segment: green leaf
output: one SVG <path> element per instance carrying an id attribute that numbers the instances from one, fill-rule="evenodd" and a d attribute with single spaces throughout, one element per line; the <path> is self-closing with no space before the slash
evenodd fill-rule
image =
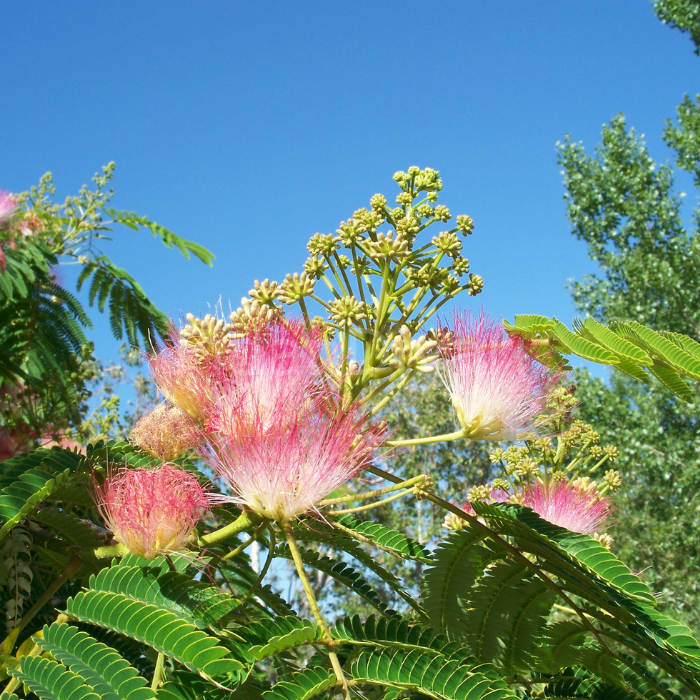
<path id="1" fill-rule="evenodd" d="M 700 379 L 700 360 L 687 352 L 675 343 L 652 330 L 636 322 L 632 321 L 627 324 L 638 337 L 661 358 L 673 366 L 673 368 L 680 372 L 696 379 Z"/>
<path id="2" fill-rule="evenodd" d="M 468 632 L 462 601 L 469 595 L 469 590 L 476 580 L 482 574 L 487 562 L 494 557 L 494 552 L 485 546 L 483 534 L 470 527 L 451 533 L 447 539 L 440 543 L 433 555 L 433 566 L 425 571 L 422 605 L 426 612 L 427 617 L 438 630 L 445 633 L 449 639 L 464 639 Z"/>
<path id="3" fill-rule="evenodd" d="M 337 681 L 332 670 L 319 667 L 312 667 L 293 674 L 291 681 L 282 680 L 275 684 L 271 690 L 263 693 L 264 700 L 308 700 L 318 694 L 334 686 Z"/>
<path id="4" fill-rule="evenodd" d="M 444 635 L 439 635 L 431 628 L 409 623 L 407 619 L 377 617 L 371 614 L 364 623 L 358 615 L 338 621 L 334 630 L 333 638 L 359 645 L 379 646 L 406 649 L 433 649 L 438 651 L 444 647 L 447 641 Z"/>
<path id="5" fill-rule="evenodd" d="M 321 630 L 308 620 L 290 616 L 285 616 L 270 620 L 263 620 L 246 627 L 235 630 L 246 642 L 245 653 L 250 655 L 254 660 L 260 660 L 288 649 L 309 644 L 323 637 Z"/>
<path id="6" fill-rule="evenodd" d="M 553 329 L 555 325 L 554 321 L 545 316 L 530 314 L 514 315 L 514 325 L 504 321 L 504 327 L 509 331 L 516 331 L 520 334 L 544 334 Z"/>
<path id="7" fill-rule="evenodd" d="M 152 233 L 154 237 L 159 237 L 168 248 L 176 247 L 188 261 L 189 253 L 193 254 L 205 264 L 211 267 L 215 258 L 213 254 L 201 245 L 182 238 L 160 225 L 151 221 L 146 217 L 130 212 L 120 211 L 110 208 L 104 208 L 103 211 L 116 222 L 121 223 L 135 230 L 142 226 L 148 228 Z"/>
<path id="8" fill-rule="evenodd" d="M 361 541 L 368 541 L 379 548 L 403 559 L 410 559 L 430 563 L 430 554 L 423 545 L 401 533 L 382 524 L 371 521 L 359 521 L 352 515 L 346 515 L 338 518 L 336 522 L 342 527 L 343 531 L 347 532 Z"/>
<path id="9" fill-rule="evenodd" d="M 693 393 L 690 388 L 683 379 L 679 376 L 677 372 L 672 369 L 654 363 L 649 369 L 652 374 L 670 391 L 675 395 L 688 403 L 692 403 L 694 399 Z"/>
<path id="10" fill-rule="evenodd" d="M 72 672 L 80 676 L 85 683 L 101 696 L 103 700 L 147 700 L 156 696 L 137 670 L 115 651 L 75 627 L 61 623 L 43 627 L 43 638 L 35 638 L 37 645 L 44 651 L 51 653 L 54 659 L 69 667 Z"/>
<path id="11" fill-rule="evenodd" d="M 589 316 L 583 323 L 583 328 L 601 345 L 630 363 L 636 365 L 650 366 L 652 362 L 651 358 L 639 347 L 621 337 Z"/>
<path id="12" fill-rule="evenodd" d="M 614 365 L 619 362 L 619 358 L 608 350 L 577 335 L 572 332 L 561 322 L 554 318 L 555 326 L 553 330 L 554 336 L 563 344 L 565 349 L 561 351 L 566 354 L 573 353 L 583 358 L 597 363 Z"/>
<path id="13" fill-rule="evenodd" d="M 218 640 L 186 621 L 174 612 L 130 598 L 123 594 L 89 590 L 80 593 L 67 600 L 66 613 L 69 617 L 116 631 L 130 638 L 148 645 L 174 659 L 192 671 L 209 676 L 230 675 L 238 679 L 243 675 L 244 668 L 242 663 L 232 658 L 229 651 L 218 644 Z"/>
<path id="14" fill-rule="evenodd" d="M 4 537 L 16 524 L 84 464 L 84 457 L 76 453 L 58 448 L 46 449 L 42 448 L 13 458 L 4 462 L 0 483 L 0 539 Z"/>
<path id="15" fill-rule="evenodd" d="M 416 650 L 406 653 L 400 650 L 385 649 L 377 651 L 362 649 L 350 668 L 352 677 L 357 682 L 362 682 L 408 690 L 440 700 L 479 700 L 487 696 L 491 700 L 516 697 L 502 679 L 495 678 L 488 667 L 476 667 L 439 654 L 435 655 Z"/>
<path id="16" fill-rule="evenodd" d="M 9 669 L 9 673 L 23 683 L 42 700 L 100 700 L 100 696 L 84 683 L 80 676 L 70 671 L 64 666 L 52 660 L 36 657 L 24 656 L 18 669 Z"/>

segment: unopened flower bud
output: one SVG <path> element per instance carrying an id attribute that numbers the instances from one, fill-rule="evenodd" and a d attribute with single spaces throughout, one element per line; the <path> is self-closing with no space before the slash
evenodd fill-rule
<path id="1" fill-rule="evenodd" d="M 432 242 L 439 251 L 441 251 L 451 257 L 455 257 L 462 248 L 462 244 L 455 233 L 447 232 L 442 232 L 437 236 L 433 237 Z"/>
<path id="2" fill-rule="evenodd" d="M 394 232 L 390 230 L 387 234 L 379 233 L 376 241 L 368 241 L 367 244 L 371 251 L 370 255 L 377 259 L 390 259 L 396 262 L 409 254 L 408 242 L 398 233 L 394 238 Z"/>
<path id="3" fill-rule="evenodd" d="M 381 194 L 375 194 L 370 201 L 370 205 L 372 209 L 383 214 L 387 203 L 387 199 Z"/>
<path id="4" fill-rule="evenodd" d="M 250 297 L 257 300 L 263 304 L 267 304 L 275 300 L 279 294 L 278 287 L 278 283 L 274 281 L 270 282 L 268 278 L 259 283 L 258 279 L 254 281 L 254 288 L 249 291 L 248 293 Z"/>
<path id="5" fill-rule="evenodd" d="M 619 451 L 617 447 L 613 446 L 607 446 L 604 448 L 604 452 L 607 456 L 610 462 L 616 461 L 619 456 Z"/>
<path id="6" fill-rule="evenodd" d="M 464 215 L 457 215 L 457 226 L 464 236 L 470 235 L 474 229 L 474 223 L 470 216 Z"/>
<path id="7" fill-rule="evenodd" d="M 320 279 L 323 275 L 328 267 L 328 264 L 323 257 L 317 256 L 310 256 L 305 262 L 303 266 L 305 272 L 310 276 L 316 279 Z"/>
<path id="8" fill-rule="evenodd" d="M 288 305 L 291 305 L 312 294 L 315 286 L 315 280 L 304 272 L 299 275 L 299 273 L 287 274 L 279 289 L 279 300 Z"/>
<path id="9" fill-rule="evenodd" d="M 604 476 L 604 480 L 611 490 L 616 491 L 621 487 L 622 483 L 621 475 L 618 471 L 610 469 L 606 471 Z"/>
<path id="10" fill-rule="evenodd" d="M 224 356 L 230 354 L 230 334 L 233 327 L 222 320 L 208 314 L 202 319 L 196 317 L 189 312 L 186 317 L 189 323 L 181 329 L 180 334 L 184 344 L 192 348 L 200 359 L 215 355 Z"/>
<path id="11" fill-rule="evenodd" d="M 483 291 L 483 279 L 481 276 L 471 273 L 469 282 L 467 284 L 467 288 L 469 296 L 475 296 Z"/>
<path id="12" fill-rule="evenodd" d="M 434 209 L 434 217 L 439 220 L 443 222 L 448 222 L 451 218 L 451 214 L 449 210 L 446 206 L 442 205 L 437 205 Z"/>
<path id="13" fill-rule="evenodd" d="M 358 300 L 353 296 L 347 296 L 330 302 L 331 312 L 330 316 L 331 320 L 341 325 L 348 326 L 355 324 L 366 317 L 366 306 L 364 302 Z"/>
<path id="14" fill-rule="evenodd" d="M 338 247 L 338 245 L 333 235 L 334 234 L 325 234 L 317 233 L 312 236 L 307 245 L 307 249 L 311 255 L 317 255 L 329 258 Z"/>

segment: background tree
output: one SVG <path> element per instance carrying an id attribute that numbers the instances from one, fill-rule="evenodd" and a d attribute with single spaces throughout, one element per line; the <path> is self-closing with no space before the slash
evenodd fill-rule
<path id="1" fill-rule="evenodd" d="M 199 245 L 185 240 L 145 217 L 109 208 L 112 191 L 108 188 L 115 169 L 112 162 L 93 178 L 95 191 L 84 186 L 76 197 L 68 197 L 62 205 L 52 201 L 55 193 L 50 173 L 41 178 L 40 185 L 17 197 L 1 193 L 0 205 L 0 461 L 37 444 L 73 437 L 81 442 L 125 432 L 114 382 L 124 380 L 126 367 L 137 365 L 138 349 L 151 346 L 167 328 L 167 318 L 150 301 L 138 283 L 126 271 L 114 265 L 102 249 L 116 223 L 134 229 L 145 228 L 188 258 L 191 253 L 210 266 L 214 256 Z M 104 367 L 96 358 L 84 332 L 92 325 L 86 310 L 76 296 L 65 287 L 59 270 L 64 263 L 81 267 L 77 282 L 77 292 L 87 285 L 88 304 L 108 313 L 113 336 L 125 341 L 122 351 L 124 362 Z M 86 421 L 87 401 L 94 389 L 100 393 L 100 404 Z M 144 399 L 147 383 L 135 377 L 137 395 Z"/>

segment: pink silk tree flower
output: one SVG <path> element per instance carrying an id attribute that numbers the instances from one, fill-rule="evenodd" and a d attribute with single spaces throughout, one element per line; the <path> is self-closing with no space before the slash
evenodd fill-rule
<path id="1" fill-rule="evenodd" d="M 178 408 L 162 403 L 150 412 L 142 416 L 136 423 L 130 434 L 130 441 L 145 451 L 165 462 L 172 461 L 188 450 L 198 447 L 203 440 L 202 430 L 198 426 L 190 417 Z"/>
<path id="2" fill-rule="evenodd" d="M 276 413 L 283 413 L 279 420 L 268 425 L 260 414 L 254 423 L 248 421 L 245 433 L 239 432 L 233 440 L 223 436 L 206 457 L 211 467 L 232 486 L 235 496 L 231 499 L 243 507 L 283 524 L 300 515 L 314 509 L 317 503 L 356 474 L 365 465 L 371 461 L 374 450 L 387 438 L 383 426 L 368 425 L 365 416 L 352 411 L 337 412 L 330 410 L 323 397 L 313 398 L 314 408 L 310 410 L 308 397 L 298 393 L 276 406 Z"/>
<path id="3" fill-rule="evenodd" d="M 553 484 L 538 483 L 524 487 L 518 499 L 521 504 L 530 508 L 546 521 L 571 531 L 586 534 L 592 534 L 603 529 L 607 520 L 612 514 L 613 510 L 610 500 L 580 488 L 568 481 L 560 481 Z"/>
<path id="4" fill-rule="evenodd" d="M 0 229 L 2 229 L 11 219 L 15 211 L 17 203 L 16 198 L 11 193 L 0 190 Z"/>
<path id="5" fill-rule="evenodd" d="M 209 508 L 213 498 L 202 486 L 196 476 L 172 465 L 165 464 L 155 469 L 140 468 L 134 469 L 121 469 L 108 475 L 102 484 L 94 483 L 94 496 L 99 511 L 117 541 L 127 547 L 131 553 L 151 560 L 159 555 L 182 550 L 198 522 Z"/>
<path id="6" fill-rule="evenodd" d="M 218 358 L 214 357 L 204 360 L 198 357 L 195 351 L 181 343 L 177 333 L 172 333 L 172 344 L 160 350 L 157 354 L 147 357 L 152 375 L 162 393 L 169 402 L 181 410 L 196 422 L 205 425 L 212 411 L 217 399 L 215 376 L 219 373 Z"/>
<path id="7" fill-rule="evenodd" d="M 516 441 L 525 433 L 534 430 L 536 417 L 544 412 L 548 393 L 559 380 L 558 376 L 532 357 L 521 339 L 508 336 L 502 326 L 482 313 L 477 319 L 469 312 L 454 312 L 453 329 L 441 328 L 438 348 L 443 361 L 439 373 L 451 397 L 454 408 L 465 437 L 473 440 Z"/>
<path id="8" fill-rule="evenodd" d="M 322 344 L 320 332 L 307 331 L 302 321 L 286 320 L 284 323 L 270 325 L 259 331 L 254 331 L 234 342 L 231 351 L 217 381 L 219 396 L 216 408 L 209 423 L 211 429 L 230 439 L 234 439 L 249 432 L 265 431 L 273 427 L 279 431 L 290 422 L 295 423 L 306 411 L 315 410 L 315 398 L 324 386 L 324 368 L 321 356 Z"/>

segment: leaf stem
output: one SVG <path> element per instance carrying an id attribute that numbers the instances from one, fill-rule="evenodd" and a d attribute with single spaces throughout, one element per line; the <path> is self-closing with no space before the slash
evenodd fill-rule
<path id="1" fill-rule="evenodd" d="M 157 660 L 151 685 L 151 690 L 156 691 L 161 684 L 164 670 L 165 656 L 163 652 L 158 652 Z"/>
<path id="2" fill-rule="evenodd" d="M 463 430 L 459 430 L 452 433 L 434 436 L 402 440 L 391 440 L 384 443 L 386 445 L 394 447 L 429 444 L 445 441 L 453 441 L 465 437 Z"/>
<path id="3" fill-rule="evenodd" d="M 304 567 L 300 552 L 298 548 L 291 523 L 287 522 L 281 526 L 286 537 L 290 551 L 309 604 L 317 624 L 323 633 L 324 637 L 323 641 L 328 651 L 329 658 L 337 679 L 342 687 L 344 700 L 351 700 L 348 684 L 344 674 L 335 650 L 335 644 L 330 631 L 322 615 Z"/>

